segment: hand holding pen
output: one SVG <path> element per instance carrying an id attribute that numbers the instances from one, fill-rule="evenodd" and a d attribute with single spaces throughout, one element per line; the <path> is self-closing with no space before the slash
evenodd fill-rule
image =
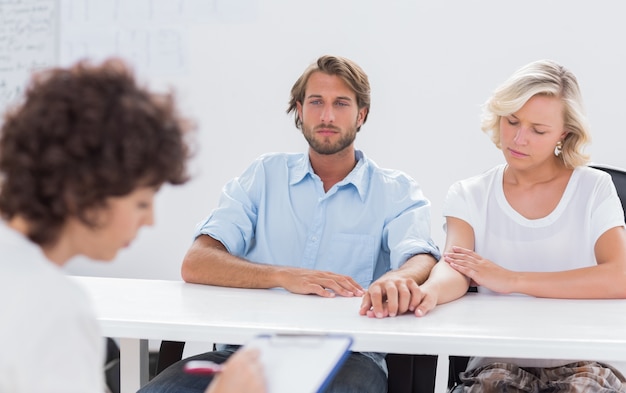
<path id="1" fill-rule="evenodd" d="M 240 349 L 231 356 L 226 363 L 220 364 L 208 361 L 190 361 L 185 364 L 185 372 L 196 374 L 215 375 L 205 393 L 264 393 L 267 391 L 265 378 L 262 365 L 259 358 L 260 354 L 258 350 L 254 349 Z"/>

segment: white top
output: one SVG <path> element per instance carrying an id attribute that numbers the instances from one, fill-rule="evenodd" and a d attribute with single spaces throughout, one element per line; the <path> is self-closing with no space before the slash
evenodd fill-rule
<path id="1" fill-rule="evenodd" d="M 39 247 L 8 227 L 5 222 L 0 220 L 0 319 L 0 392 L 19 393 L 23 392 L 104 393 L 102 339 L 89 301 L 85 292 L 44 256 Z"/>
<path id="2" fill-rule="evenodd" d="M 514 210 L 506 200 L 503 189 L 504 164 L 482 174 L 456 183 L 450 187 L 444 205 L 444 215 L 462 219 L 473 227 L 475 238 L 475 251 L 482 256 L 510 270 L 542 272 L 569 270 L 596 265 L 594 247 L 597 240 L 608 229 L 624 225 L 624 216 L 620 201 L 610 175 L 604 172 L 583 166 L 575 168 L 558 206 L 548 216 L 538 219 L 527 219 Z M 571 362 L 570 360 L 506 359 L 497 359 L 514 363 L 524 367 L 555 367 Z M 468 370 L 495 361 L 495 358 L 471 358 Z M 478 287 L 479 292 L 490 292 L 486 288 Z M 626 367 L 619 367 L 623 373 Z"/>

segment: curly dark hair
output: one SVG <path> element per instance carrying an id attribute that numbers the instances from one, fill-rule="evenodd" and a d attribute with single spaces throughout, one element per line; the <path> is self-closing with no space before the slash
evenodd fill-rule
<path id="1" fill-rule="evenodd" d="M 0 211 L 3 218 L 9 220 L 16 216 L 23 217 L 29 224 L 28 238 L 40 245 L 54 243 L 68 217 L 76 217 L 91 228 L 97 225 L 88 218 L 88 209 L 106 207 L 106 198 L 127 195 L 140 186 L 159 186 L 165 183 L 177 185 L 188 181 L 187 163 L 190 153 L 186 138 L 194 124 L 179 115 L 172 93 L 156 94 L 138 84 L 130 68 L 121 59 L 109 59 L 98 65 L 82 61 L 71 67 L 45 70 L 33 76 L 22 103 L 6 112 L 0 135 Z"/>

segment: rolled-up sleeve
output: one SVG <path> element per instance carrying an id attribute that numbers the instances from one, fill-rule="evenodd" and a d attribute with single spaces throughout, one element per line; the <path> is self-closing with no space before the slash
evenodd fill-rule
<path id="1" fill-rule="evenodd" d="M 221 242 L 232 255 L 244 256 L 249 250 L 254 240 L 255 226 L 257 221 L 258 207 L 261 186 L 264 181 L 264 168 L 257 159 L 240 177 L 232 179 L 223 187 L 218 206 L 197 226 L 195 236 L 208 235 Z"/>
<path id="2" fill-rule="evenodd" d="M 418 254 L 431 254 L 436 260 L 440 260 L 440 251 L 431 238 L 431 205 L 428 199 L 424 196 L 418 183 L 410 179 L 404 182 L 404 191 L 396 189 L 396 192 L 402 192 L 397 197 L 400 204 L 404 209 L 393 219 L 388 222 L 384 231 L 390 254 L 390 266 L 392 270 L 401 266 L 411 257 Z"/>

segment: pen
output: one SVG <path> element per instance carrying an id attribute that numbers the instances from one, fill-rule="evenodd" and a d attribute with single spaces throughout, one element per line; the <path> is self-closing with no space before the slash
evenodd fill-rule
<path id="1" fill-rule="evenodd" d="M 222 371 L 223 367 L 222 365 L 211 361 L 197 360 L 192 360 L 185 363 L 184 367 L 184 371 L 189 374 L 206 375 L 210 375 L 218 373 Z"/>

